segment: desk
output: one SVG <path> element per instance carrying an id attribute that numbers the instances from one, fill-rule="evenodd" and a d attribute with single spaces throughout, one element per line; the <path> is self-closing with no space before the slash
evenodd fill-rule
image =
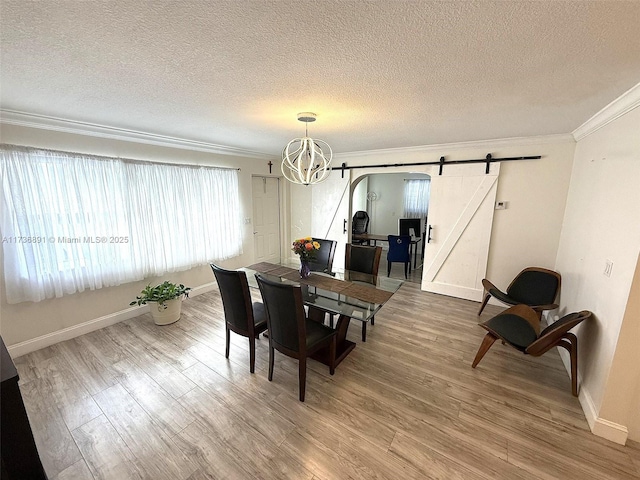
<path id="1" fill-rule="evenodd" d="M 388 235 L 366 234 L 352 234 L 352 238 L 356 240 L 365 241 L 369 242 L 373 241 L 375 247 L 378 241 L 388 242 Z M 414 270 L 417 265 L 417 257 L 418 249 L 417 244 L 423 239 L 420 237 L 416 237 L 412 236 L 411 239 L 410 255 L 414 254 Z"/>
<path id="2" fill-rule="evenodd" d="M 297 269 L 286 266 L 262 262 L 239 270 L 246 271 L 249 287 L 258 288 L 254 273 L 259 273 L 270 280 L 288 284 L 300 284 L 305 305 L 309 307 L 308 317 L 323 324 L 326 313 L 339 315 L 336 325 L 337 334 L 336 351 L 336 367 L 355 347 L 355 343 L 345 339 L 351 318 L 363 322 L 363 330 L 366 329 L 366 324 L 402 285 L 403 281 L 379 276 L 375 279 L 376 285 L 367 282 L 373 281 L 372 276 L 356 272 L 334 272 L 333 275 L 321 272 L 314 272 L 306 279 L 301 279 Z M 328 365 L 328 351 L 322 351 L 312 357 Z"/>

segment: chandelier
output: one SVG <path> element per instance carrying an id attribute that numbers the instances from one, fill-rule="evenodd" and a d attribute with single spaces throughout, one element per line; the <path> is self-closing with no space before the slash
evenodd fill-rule
<path id="1" fill-rule="evenodd" d="M 305 136 L 302 138 L 295 138 L 288 143 L 283 150 L 281 167 L 282 172 L 286 179 L 293 183 L 307 185 L 321 182 L 327 178 L 330 172 L 330 165 L 332 157 L 332 151 L 329 145 L 325 142 L 321 140 L 315 140 L 309 137 L 307 131 L 308 123 L 316 121 L 316 113 L 304 112 L 297 115 L 299 121 L 305 122 Z"/>

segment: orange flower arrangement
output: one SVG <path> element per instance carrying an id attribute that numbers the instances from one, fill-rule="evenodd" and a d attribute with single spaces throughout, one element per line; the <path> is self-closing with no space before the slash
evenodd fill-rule
<path id="1" fill-rule="evenodd" d="M 306 237 L 304 238 L 298 239 L 293 242 L 292 251 L 300 256 L 301 260 L 308 260 L 315 257 L 316 251 L 320 249 L 320 243 L 314 240 L 310 237 Z"/>

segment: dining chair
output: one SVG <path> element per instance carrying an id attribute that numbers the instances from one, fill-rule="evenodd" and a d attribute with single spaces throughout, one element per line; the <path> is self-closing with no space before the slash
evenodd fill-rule
<path id="1" fill-rule="evenodd" d="M 230 342 L 230 330 L 249 339 L 250 351 L 250 372 L 254 374 L 255 364 L 255 339 L 267 329 L 267 321 L 264 306 L 261 302 L 253 302 L 250 293 L 246 273 L 241 271 L 226 270 L 212 263 L 210 265 L 217 281 L 223 303 L 225 318 L 226 344 L 225 358 L 229 358 Z"/>
<path id="2" fill-rule="evenodd" d="M 313 238 L 313 241 L 320 243 L 320 249 L 315 252 L 315 257 L 310 260 L 309 264 L 311 271 L 331 273 L 337 242 L 332 240 Z"/>
<path id="3" fill-rule="evenodd" d="M 408 272 L 411 272 L 411 254 L 410 250 L 411 244 L 411 237 L 408 235 L 402 235 L 398 236 L 392 235 L 388 235 L 388 239 L 389 249 L 387 255 L 388 272 L 386 276 L 390 276 L 392 264 L 394 262 L 404 263 L 404 269 L 405 279 L 408 279 Z"/>
<path id="4" fill-rule="evenodd" d="M 488 332 L 485 336 L 472 363 L 472 368 L 475 368 L 496 340 L 500 339 L 504 343 L 526 354 L 537 357 L 542 355 L 554 347 L 561 347 L 566 349 L 570 355 L 572 387 L 572 394 L 578 397 L 577 374 L 578 366 L 577 337 L 568 331 L 581 322 L 587 319 L 593 314 L 589 311 L 585 310 L 568 314 L 548 326 L 540 332 L 540 320 L 537 312 L 529 306 L 521 304 L 509 308 L 500 314 L 479 325 Z"/>
<path id="5" fill-rule="evenodd" d="M 561 275 L 554 271 L 539 267 L 529 267 L 522 270 L 514 279 L 510 284 L 505 292 L 503 292 L 487 279 L 482 280 L 485 296 L 478 313 L 481 314 L 491 296 L 504 303 L 510 305 L 525 304 L 536 310 L 539 319 L 543 310 L 552 310 L 559 307 L 554 302 L 560 289 L 561 283 Z"/>
<path id="6" fill-rule="evenodd" d="M 274 282 L 256 273 L 256 277 L 266 310 L 267 318 L 269 346 L 269 367 L 268 380 L 272 382 L 274 366 L 274 349 L 288 356 L 299 360 L 299 399 L 304 403 L 306 384 L 306 369 L 307 357 L 324 348 L 329 348 L 329 360 L 330 374 L 333 375 L 335 371 L 336 341 L 337 331 L 320 323 L 308 319 L 305 312 L 301 289 L 300 285 Z"/>
<path id="7" fill-rule="evenodd" d="M 345 269 L 349 271 L 351 281 L 362 281 L 373 285 L 377 285 L 379 265 L 382 251 L 382 248 L 378 246 L 374 247 L 346 244 L 345 259 Z M 367 322 L 362 320 L 362 341 L 366 343 L 366 332 Z M 374 325 L 375 317 L 371 317 L 371 324 Z"/>

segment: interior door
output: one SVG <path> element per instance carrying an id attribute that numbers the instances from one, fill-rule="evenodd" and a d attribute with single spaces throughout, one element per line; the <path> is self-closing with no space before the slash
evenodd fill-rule
<path id="1" fill-rule="evenodd" d="M 425 247 L 425 258 L 422 282 L 422 289 L 428 291 L 481 302 L 483 288 L 481 282 L 486 272 L 499 170 L 499 163 L 492 163 L 490 174 L 485 174 L 484 165 L 458 165 L 444 168 L 443 175 L 433 174 L 431 178 L 431 189 L 430 204 L 427 223 L 427 243 Z"/>
<path id="2" fill-rule="evenodd" d="M 254 257 L 255 262 L 265 262 L 280 263 L 281 242 L 280 235 L 280 211 L 279 188 L 279 179 L 271 177 L 252 177 L 253 217 Z"/>

